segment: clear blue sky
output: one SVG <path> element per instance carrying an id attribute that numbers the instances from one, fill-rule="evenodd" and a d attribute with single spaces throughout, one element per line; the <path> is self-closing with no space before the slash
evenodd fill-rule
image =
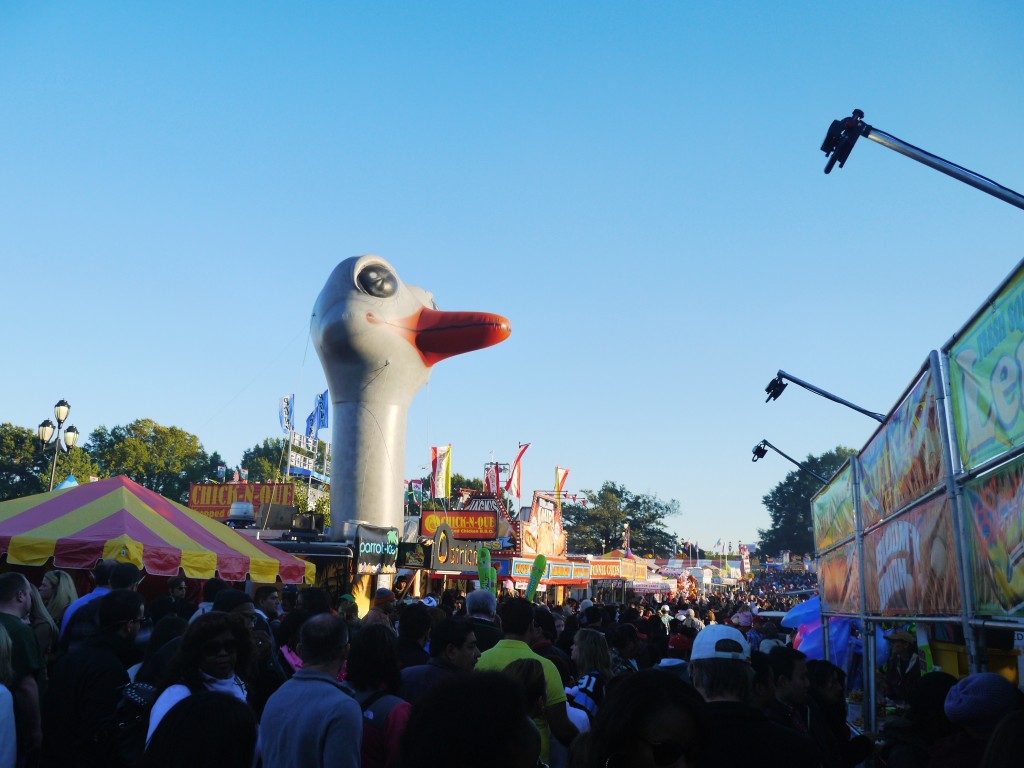
<path id="1" fill-rule="evenodd" d="M 779 367 L 876 411 L 888 411 L 927 356 L 955 331 L 1023 256 L 1024 213 L 872 143 L 862 140 L 845 168 L 825 177 L 820 144 L 830 121 L 861 107 L 868 123 L 1023 191 L 1024 11 L 1018 3 L 686 3 L 9 3 L 0 8 L 0 255 L 0 311 L 4 326 L 0 420 L 34 428 L 65 397 L 82 433 L 147 417 L 197 433 L 206 448 L 237 464 L 245 448 L 279 432 L 275 399 L 294 390 L 302 417 L 325 381 L 307 335 L 311 305 L 336 262 L 375 252 L 392 262 L 405 282 L 431 290 L 441 308 L 497 311 L 513 322 L 507 343 L 440 363 L 409 413 L 407 475 L 418 475 L 432 444 L 453 443 L 454 471 L 478 477 L 490 457 L 510 462 L 520 441 L 533 443 L 524 463 L 524 488 L 551 488 L 555 464 L 570 468 L 569 491 L 598 487 L 606 480 L 681 503 L 674 529 L 701 542 L 751 540 L 769 521 L 760 499 L 793 468 L 775 454 L 751 465 L 749 448 L 764 437 L 795 457 L 867 442 L 874 422 L 794 387 L 768 406 L 761 390 Z"/>

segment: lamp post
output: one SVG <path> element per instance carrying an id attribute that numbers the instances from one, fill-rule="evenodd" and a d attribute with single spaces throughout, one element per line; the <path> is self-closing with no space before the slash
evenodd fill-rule
<path id="1" fill-rule="evenodd" d="M 43 451 L 53 439 L 54 445 L 54 454 L 51 471 L 49 490 L 53 491 L 57 458 L 61 449 L 68 453 L 77 443 L 80 432 L 73 426 L 68 426 L 63 432 L 63 445 L 61 439 L 61 431 L 70 411 L 70 406 L 67 401 L 62 399 L 54 406 L 54 415 L 57 421 L 56 426 L 48 419 L 39 424 L 38 433 Z"/>
<path id="2" fill-rule="evenodd" d="M 811 384 L 779 369 L 775 378 L 764 388 L 767 395 L 766 402 L 777 399 L 787 386 L 787 380 L 836 403 L 843 405 L 867 416 L 881 423 L 885 422 L 885 415 L 870 411 Z"/>
<path id="3" fill-rule="evenodd" d="M 751 461 L 755 462 L 766 456 L 768 447 L 770 448 L 797 466 L 801 469 L 814 477 L 824 486 L 828 481 L 806 466 L 789 456 L 764 439 L 752 448 L 753 455 Z"/>

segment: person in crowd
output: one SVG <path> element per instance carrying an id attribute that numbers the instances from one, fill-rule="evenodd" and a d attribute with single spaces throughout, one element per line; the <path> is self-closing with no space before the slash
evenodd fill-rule
<path id="1" fill-rule="evenodd" d="M 744 634 L 746 640 L 752 651 L 759 650 L 760 645 L 764 638 L 763 632 L 765 620 L 756 614 L 752 613 L 752 622 L 750 628 Z"/>
<path id="2" fill-rule="evenodd" d="M 135 672 L 130 668 L 129 675 L 135 681 L 152 685 L 159 685 L 166 676 L 172 660 L 180 645 L 180 640 L 189 625 L 187 620 L 175 614 L 165 615 L 155 626 L 145 649 L 142 661 Z"/>
<path id="3" fill-rule="evenodd" d="M 14 674 L 12 664 L 12 643 L 10 637 L 4 627 L 0 623 L 0 768 L 16 768 L 17 754 L 17 741 L 13 695 L 11 689 L 14 679 Z"/>
<path id="4" fill-rule="evenodd" d="M 521 685 L 526 695 L 526 699 L 529 716 L 535 720 L 543 717 L 546 706 L 546 683 L 543 666 L 539 660 L 524 658 L 511 662 L 502 672 L 515 680 Z M 550 746 L 550 753 L 548 764 L 550 768 L 565 768 L 568 761 L 568 747 L 553 739 Z"/>
<path id="5" fill-rule="evenodd" d="M 394 768 L 398 763 L 400 739 L 409 715 L 410 705 L 397 695 L 402 680 L 397 637 L 389 627 L 379 623 L 365 626 L 353 640 L 348 660 L 346 681 L 353 687 L 355 699 L 363 711 L 362 768 Z"/>
<path id="6" fill-rule="evenodd" d="M 770 707 L 774 701 L 775 695 L 774 680 L 768 654 L 751 649 L 750 662 L 753 672 L 751 687 L 751 704 L 762 713 Z"/>
<path id="7" fill-rule="evenodd" d="M 143 598 L 133 590 L 121 589 L 111 591 L 96 601 L 99 632 L 58 660 L 43 703 L 42 720 L 44 739 L 40 765 L 44 768 L 60 768 L 73 765 L 85 768 L 111 768 L 119 766 L 116 727 L 113 720 L 123 686 L 129 683 L 128 668 L 135 662 L 136 654 L 133 644 L 144 617 Z"/>
<path id="8" fill-rule="evenodd" d="M 331 601 L 330 596 L 326 590 L 318 587 L 305 587 L 298 592 L 296 603 L 296 608 L 308 611 L 312 615 L 317 615 L 321 613 L 332 613 Z"/>
<path id="9" fill-rule="evenodd" d="M 384 626 L 394 631 L 394 626 L 392 618 L 395 611 L 396 603 L 394 592 L 389 589 L 382 587 L 375 591 L 371 608 L 363 619 L 363 628 L 375 625 Z"/>
<path id="10" fill-rule="evenodd" d="M 823 764 L 840 768 L 852 768 L 862 762 L 872 753 L 873 743 L 865 736 L 853 736 L 847 723 L 847 711 L 842 671 L 835 665 L 823 660 L 812 659 L 806 662 L 809 685 L 810 734 L 824 757 Z"/>
<path id="11" fill-rule="evenodd" d="M 474 632 L 474 625 L 467 619 L 445 619 L 431 630 L 430 657 L 425 664 L 406 667 L 401 670 L 401 682 L 398 695 L 414 706 L 432 687 L 454 675 L 472 671 L 481 655 Z"/>
<path id="12" fill-rule="evenodd" d="M 683 616 L 681 619 L 681 625 L 685 627 L 689 627 L 698 632 L 704 628 L 704 622 L 697 617 L 694 608 L 688 608 L 683 612 Z"/>
<path id="13" fill-rule="evenodd" d="M 762 653 L 769 654 L 776 647 L 784 647 L 786 644 L 784 640 L 779 637 L 779 633 L 778 626 L 773 622 L 768 621 L 764 623 L 761 630 L 763 637 L 757 649 Z"/>
<path id="14" fill-rule="evenodd" d="M 98 603 L 97 598 L 87 602 L 71 613 L 74 603 L 66 612 L 59 643 L 61 653 L 65 653 L 76 648 L 99 631 L 98 620 Z M 137 566 L 130 562 L 112 562 L 106 588 L 99 597 L 118 589 L 136 589 L 141 578 L 141 572 Z M 100 588 L 89 594 L 95 594 Z"/>
<path id="15" fill-rule="evenodd" d="M 709 724 L 709 737 L 712 744 L 727 744 L 739 733 L 755 744 L 772 745 L 772 749 L 786 756 L 787 765 L 805 768 L 819 768 L 819 758 L 816 748 L 809 738 L 770 721 L 753 703 L 753 681 L 756 673 L 750 662 L 751 652 L 745 638 L 737 628 L 723 624 L 710 626 L 697 634 L 691 654 L 690 671 L 693 684 L 707 703 L 706 712 Z"/>
<path id="16" fill-rule="evenodd" d="M 69 574 L 61 570 L 53 570 L 44 574 L 39 584 L 38 589 L 51 616 L 58 627 L 60 627 L 66 610 L 78 597 L 74 582 Z"/>
<path id="17" fill-rule="evenodd" d="M 278 650 L 278 661 L 281 668 L 286 677 L 290 677 L 294 672 L 302 667 L 302 661 L 298 651 L 298 645 L 300 641 L 300 631 L 303 624 L 311 618 L 311 614 L 307 611 L 295 608 L 284 615 L 276 635 L 276 639 Z"/>
<path id="18" fill-rule="evenodd" d="M 11 642 L 11 661 L 13 672 L 9 686 L 13 697 L 17 737 L 18 760 L 21 765 L 40 748 L 42 740 L 40 701 L 45 691 L 40 689 L 44 663 L 35 637 L 27 622 L 31 609 L 31 594 L 29 581 L 21 573 L 9 572 L 0 575 L 0 626 L 5 630 Z"/>
<path id="19" fill-rule="evenodd" d="M 261 751 L 264 768 L 290 768 L 297 765 L 306 768 L 360 768 L 363 732 L 362 712 L 350 686 L 337 681 L 338 674 L 349 652 L 348 628 L 344 620 L 327 612 L 310 618 L 301 626 L 298 650 L 302 658 L 302 667 L 268 699 L 261 726 Z"/>
<path id="20" fill-rule="evenodd" d="M 75 613 L 84 606 L 96 599 L 101 597 L 110 591 L 110 579 L 113 569 L 117 564 L 116 560 L 102 559 L 97 562 L 92 574 L 95 586 L 92 591 L 76 599 L 65 609 L 60 626 L 60 636 L 63 649 L 63 641 Z"/>
<path id="21" fill-rule="evenodd" d="M 280 616 L 281 596 L 276 586 L 272 585 L 265 585 L 256 589 L 253 596 L 258 619 L 257 628 L 267 632 L 272 637 L 280 623 Z"/>
<path id="22" fill-rule="evenodd" d="M 249 672 L 253 647 L 248 623 L 240 616 L 212 611 L 194 618 L 181 640 L 180 648 L 168 678 L 170 684 L 166 685 L 152 707 L 147 735 L 147 745 L 161 720 L 173 706 L 191 694 L 206 690 L 222 692 L 246 702 L 248 692 L 244 677 Z"/>
<path id="23" fill-rule="evenodd" d="M 32 603 L 29 620 L 30 626 L 38 643 L 41 656 L 44 663 L 43 674 L 47 675 L 49 670 L 56 658 L 57 644 L 59 629 L 46 607 L 41 595 L 35 586 L 30 583 L 31 599 Z"/>
<path id="24" fill-rule="evenodd" d="M 258 629 L 259 618 L 252 597 L 242 591 L 234 589 L 226 589 L 219 592 L 214 601 L 214 610 L 241 617 L 249 628 L 252 645 L 251 666 L 242 677 L 247 681 L 249 703 L 259 719 L 267 699 L 287 678 L 277 663 L 269 633 Z"/>
<path id="25" fill-rule="evenodd" d="M 806 657 L 802 652 L 788 647 L 774 648 L 769 655 L 775 689 L 775 698 L 766 711 L 766 715 L 775 722 L 805 735 L 810 735 L 809 720 L 807 705 L 809 694 L 809 680 L 807 676 Z"/>
<path id="26" fill-rule="evenodd" d="M 936 743 L 930 751 L 929 768 L 965 768 L 977 766 L 981 763 L 991 735 L 997 724 L 1010 713 L 1021 708 L 1021 695 L 1015 686 L 1003 676 L 992 672 L 971 673 L 958 681 L 948 692 L 944 704 L 944 711 L 950 722 L 962 729 Z"/>
<path id="27" fill-rule="evenodd" d="M 400 768 L 450 768 L 454 766 L 473 766 L 485 763 L 490 768 L 537 768 L 540 754 L 540 737 L 533 722 L 528 716 L 526 698 L 522 686 L 502 672 L 490 671 L 464 675 L 453 675 L 430 689 L 412 709 L 400 746 Z M 451 733 L 453 712 L 465 711 L 476 703 L 485 703 L 487 715 L 474 720 L 473 726 L 460 729 L 456 738 L 446 738 L 443 749 L 438 748 L 439 734 Z"/>
<path id="28" fill-rule="evenodd" d="M 595 630 L 583 628 L 577 631 L 572 648 L 572 660 L 578 673 L 576 684 L 568 693 L 572 705 L 585 711 L 592 722 L 604 698 L 607 684 L 613 675 L 611 656 L 605 636 Z"/>
<path id="29" fill-rule="evenodd" d="M 880 754 L 887 768 L 927 768 L 930 761 L 929 754 L 935 744 L 960 730 L 950 722 L 945 713 L 944 706 L 947 693 L 957 684 L 957 678 L 947 672 L 933 671 L 922 676 L 909 700 L 909 707 L 904 717 L 889 718 L 884 724 L 884 742 Z"/>
<path id="30" fill-rule="evenodd" d="M 215 577 L 207 580 L 203 585 L 202 592 L 203 598 L 196 610 L 189 619 L 190 623 L 195 620 L 200 616 L 212 610 L 214 601 L 218 593 L 222 590 L 230 588 L 228 582 L 222 579 Z"/>
<path id="31" fill-rule="evenodd" d="M 886 634 L 885 638 L 889 643 L 889 655 L 884 678 L 884 691 L 887 698 L 898 704 L 906 704 L 920 678 L 916 640 L 913 634 L 905 630 L 899 629 Z"/>
<path id="32" fill-rule="evenodd" d="M 612 686 L 589 731 L 572 744 L 570 764 L 573 768 L 646 768 L 665 767 L 680 768 L 699 764 L 709 744 L 704 701 L 694 688 L 674 676 L 658 670 L 652 669 L 625 676 Z"/>
<path id="33" fill-rule="evenodd" d="M 174 576 L 167 580 L 166 586 L 168 594 L 157 599 L 148 607 L 148 616 L 155 625 L 165 616 L 174 614 L 188 621 L 197 610 L 197 606 L 187 599 L 187 582 L 185 578 L 180 576 Z"/>
<path id="34" fill-rule="evenodd" d="M 501 671 L 513 661 L 522 658 L 539 659 L 542 663 L 547 684 L 547 703 L 544 717 L 536 722 L 542 740 L 541 759 L 547 763 L 550 753 L 551 736 L 568 746 L 579 733 L 567 715 L 566 693 L 557 669 L 550 661 L 539 656 L 530 649 L 528 643 L 533 635 L 534 612 L 532 604 L 521 598 L 511 598 L 502 605 L 501 619 L 505 637 L 492 648 L 482 654 L 476 666 L 477 671 Z"/>
<path id="35" fill-rule="evenodd" d="M 1019 709 L 1008 714 L 1001 719 L 993 731 L 989 739 L 988 745 L 981 761 L 980 768 L 1015 768 L 1019 765 L 1024 754 L 1024 710 Z"/>
<path id="36" fill-rule="evenodd" d="M 565 684 L 570 684 L 573 677 L 570 655 L 563 651 L 554 644 L 556 628 L 553 615 L 547 606 L 534 606 L 534 632 L 530 644 L 531 650 L 555 664 Z"/>
<path id="37" fill-rule="evenodd" d="M 253 768 L 257 761 L 257 742 L 258 736 L 256 719 L 251 709 L 232 695 L 214 691 L 200 691 L 179 702 L 169 710 L 154 733 L 145 754 L 142 768 L 178 768 L 185 766 L 192 768 Z"/>
<path id="38" fill-rule="evenodd" d="M 504 632 L 496 623 L 497 603 L 494 594 L 488 590 L 475 590 L 467 595 L 465 604 L 469 619 L 473 624 L 478 646 L 482 653 L 492 649 L 504 636 Z"/>
<path id="39" fill-rule="evenodd" d="M 426 664 L 430 657 L 426 649 L 431 637 L 431 619 L 428 607 L 420 603 L 412 603 L 404 606 L 401 610 L 397 629 L 398 639 L 399 660 L 402 668 L 419 665 Z"/>
<path id="40" fill-rule="evenodd" d="M 628 623 L 621 623 L 610 631 L 607 636 L 608 641 L 611 648 L 611 654 L 613 675 L 626 674 L 635 672 L 639 670 L 638 660 L 641 644 L 639 634 L 634 626 Z"/>

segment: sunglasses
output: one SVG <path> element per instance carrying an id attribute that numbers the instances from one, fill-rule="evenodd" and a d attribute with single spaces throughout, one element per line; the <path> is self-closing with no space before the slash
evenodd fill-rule
<path id="1" fill-rule="evenodd" d="M 687 751 L 687 745 L 676 741 L 652 742 L 641 739 L 648 747 L 656 766 L 668 766 L 678 761 L 681 756 Z"/>
<path id="2" fill-rule="evenodd" d="M 207 656 L 216 656 L 222 651 L 231 654 L 236 652 L 237 648 L 237 644 L 234 638 L 222 641 L 218 641 L 214 640 L 208 641 L 202 644 L 201 649 L 202 653 Z"/>

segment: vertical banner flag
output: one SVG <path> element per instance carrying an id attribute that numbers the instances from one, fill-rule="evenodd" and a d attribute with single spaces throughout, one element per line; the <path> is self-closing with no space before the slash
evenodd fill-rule
<path id="1" fill-rule="evenodd" d="M 222 480 L 224 480 L 226 476 L 226 466 L 220 464 L 217 469 L 217 477 Z"/>
<path id="2" fill-rule="evenodd" d="M 555 482 L 555 486 L 556 506 L 559 513 L 561 512 L 561 493 L 565 483 L 565 481 L 569 473 L 569 469 L 563 469 L 557 466 L 556 465 Z"/>
<path id="3" fill-rule="evenodd" d="M 521 498 L 521 461 L 523 456 L 530 444 L 520 444 L 519 450 L 515 459 L 511 467 L 510 474 L 505 486 L 505 490 L 515 497 Z"/>
<path id="4" fill-rule="evenodd" d="M 294 394 L 281 397 L 279 408 L 279 418 L 281 427 L 284 433 L 289 434 L 294 428 Z"/>
<path id="5" fill-rule="evenodd" d="M 446 446 L 431 447 L 431 464 L 432 470 L 431 483 L 432 487 L 431 494 L 433 498 L 448 498 L 451 494 L 451 443 Z"/>
<path id="6" fill-rule="evenodd" d="M 328 391 L 327 389 L 323 393 L 317 396 L 315 409 L 316 417 L 316 431 L 329 428 L 329 414 Z"/>
<path id="7" fill-rule="evenodd" d="M 499 493 L 498 463 L 491 463 L 486 466 L 483 487 L 484 492 L 496 495 Z"/>
<path id="8" fill-rule="evenodd" d="M 310 413 L 306 420 L 305 436 L 308 438 L 313 438 L 315 434 L 316 424 L 316 408 L 314 411 Z"/>
<path id="9" fill-rule="evenodd" d="M 245 468 L 241 468 L 241 478 L 242 482 L 248 482 L 248 478 L 249 470 Z"/>
<path id="10" fill-rule="evenodd" d="M 413 502 L 418 505 L 422 505 L 423 501 L 423 483 L 421 479 L 418 479 L 410 481 L 409 486 Z"/>

